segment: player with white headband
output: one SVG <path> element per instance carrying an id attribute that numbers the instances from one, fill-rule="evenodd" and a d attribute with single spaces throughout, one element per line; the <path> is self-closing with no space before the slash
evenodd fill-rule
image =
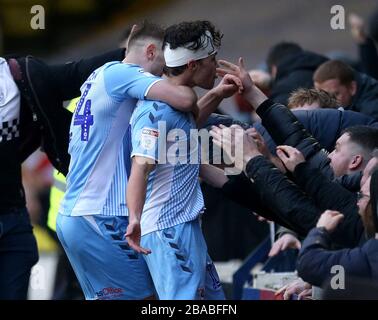
<path id="1" fill-rule="evenodd" d="M 178 47 L 173 50 L 168 42 L 164 49 L 164 55 L 166 66 L 172 68 L 181 66 L 186 65 L 189 61 L 194 60 L 200 60 L 208 57 L 217 53 L 217 51 L 214 45 L 214 41 L 211 33 L 207 30 L 201 37 L 199 42 L 201 46 L 197 50 L 193 51 L 191 48 L 197 44 L 194 41 L 188 44 L 184 47 Z"/>
<path id="2" fill-rule="evenodd" d="M 131 120 L 132 130 L 132 167 L 127 194 L 130 222 L 126 235 L 129 245 L 137 251 L 143 253 L 152 277 L 159 299 L 225 299 L 216 270 L 207 252 L 207 248 L 200 225 L 200 216 L 204 210 L 204 202 L 198 178 L 200 169 L 199 158 L 196 163 L 189 163 L 193 150 L 200 156 L 198 143 L 192 148 L 184 149 L 176 163 L 158 161 L 167 155 L 173 144 L 186 144 L 190 136 L 190 130 L 196 128 L 196 124 L 192 116 L 175 110 L 165 103 L 145 100 L 139 102 Z M 164 54 L 166 62 L 165 72 L 169 83 L 191 87 L 198 86 L 205 89 L 211 89 L 198 103 L 200 115 L 196 123 L 205 121 L 208 115 L 215 109 L 222 99 L 233 95 L 241 86 L 241 79 L 227 74 L 217 87 L 213 88 L 216 77 L 217 60 L 216 53 L 221 43 L 221 35 L 209 21 L 197 21 L 185 22 L 169 27 L 166 31 L 164 42 Z M 171 138 L 171 133 L 175 130 L 186 133 Z M 159 126 L 163 121 L 166 126 L 166 134 Z M 166 144 L 166 152 L 159 149 L 160 144 Z"/>

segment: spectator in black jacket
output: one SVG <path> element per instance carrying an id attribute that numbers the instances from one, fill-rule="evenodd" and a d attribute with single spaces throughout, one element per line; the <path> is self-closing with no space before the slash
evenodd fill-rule
<path id="1" fill-rule="evenodd" d="M 304 88 L 309 88 L 313 87 L 312 76 L 318 66 L 327 61 L 327 58 L 312 52 L 304 51 L 297 43 L 283 42 L 277 44 L 270 49 L 267 59 L 267 65 L 273 80 L 270 96 L 271 99 L 275 101 L 286 105 L 291 92 L 301 87 Z"/>
<path id="2" fill-rule="evenodd" d="M 306 131 L 304 127 L 290 111 L 285 106 L 275 103 L 270 100 L 267 100 L 257 108 L 257 112 L 262 120 L 262 124 L 268 131 L 271 137 L 278 145 L 283 144 L 295 147 L 301 151 L 305 157 L 313 167 L 321 169 L 322 173 L 332 180 L 337 177 L 340 183 L 350 190 L 359 190 L 360 173 L 371 157 L 371 153 L 378 145 L 378 128 L 366 126 L 357 126 L 348 128 L 343 131 L 337 141 L 337 149 L 329 155 L 324 151 L 318 141 Z M 314 131 L 317 137 L 320 136 L 321 128 L 319 123 L 318 132 Z M 332 125 L 336 123 L 330 123 L 324 119 L 324 124 L 329 124 L 330 129 L 332 129 Z M 323 127 L 323 131 L 327 131 L 328 127 Z M 331 135 L 335 132 L 331 130 Z"/>
<path id="3" fill-rule="evenodd" d="M 317 286 L 321 286 L 332 277 L 331 271 L 334 266 L 341 266 L 345 272 L 345 280 L 356 277 L 371 280 L 373 283 L 378 284 L 378 212 L 377 208 L 378 196 L 378 166 L 363 185 L 359 194 L 359 202 L 358 200 L 359 214 L 362 219 L 365 231 L 369 240 L 361 246 L 351 249 L 346 249 L 334 251 L 330 250 L 332 242 L 329 235 L 336 229 L 343 218 L 343 214 L 339 212 L 327 210 L 321 217 L 318 222 L 316 227 L 309 234 L 304 242 L 298 258 L 298 263 L 297 267 L 299 276 L 306 281 Z"/>
<path id="4" fill-rule="evenodd" d="M 341 105 L 347 109 L 363 113 L 378 119 L 378 82 L 374 79 L 362 73 L 358 73 L 345 63 L 337 60 L 331 60 L 324 63 L 318 67 L 313 76 L 314 85 L 317 89 L 321 89 L 335 95 Z"/>
<path id="5" fill-rule="evenodd" d="M 303 184 L 310 180 L 314 182 L 305 191 L 314 199 L 315 203 L 304 194 L 296 186 L 292 184 L 277 170 L 262 157 L 253 140 L 244 133 L 244 139 L 233 143 L 239 146 L 244 145 L 244 167 L 242 168 L 254 183 L 250 184 L 245 194 L 251 194 L 241 201 L 254 207 L 255 211 L 261 210 L 261 204 L 271 210 L 270 214 L 266 211 L 262 214 L 269 219 L 269 215 L 274 220 L 302 234 L 309 232 L 308 226 L 312 225 L 319 214 L 319 210 L 334 209 L 343 207 L 348 214 L 348 218 L 343 225 L 343 233 L 339 233 L 337 237 L 344 246 L 354 245 L 362 240 L 361 223 L 356 214 L 356 201 L 353 193 L 346 190 L 337 183 L 332 182 L 318 171 L 306 179 Z M 240 64 L 240 67 L 219 61 L 225 65 L 229 66 L 234 74 L 239 76 L 243 81 L 245 90 L 244 94 L 253 106 L 257 106 L 264 122 L 264 118 L 270 119 L 271 113 L 275 104 L 267 99 L 261 91 L 254 87 L 249 76 Z M 296 127 L 289 127 L 289 136 L 295 145 L 297 138 L 301 143 L 304 133 L 307 137 L 306 144 L 310 146 L 317 142 L 307 134 L 300 125 Z M 275 117 L 273 123 L 279 127 L 289 124 L 291 120 L 280 118 Z M 215 143 L 222 144 L 222 133 L 215 132 Z M 288 139 L 279 135 L 280 129 L 270 125 L 271 133 L 275 131 L 278 138 Z M 252 193 L 257 193 L 260 201 L 252 205 Z M 277 109 L 283 109 L 290 114 L 287 108 L 283 106 Z M 302 135 L 295 133 L 302 131 Z M 220 74 L 225 70 L 219 70 Z M 225 142 L 231 144 L 230 140 Z"/>
<path id="6" fill-rule="evenodd" d="M 0 147 L 0 293 L 0 299 L 26 299 L 29 279 L 31 268 L 38 260 L 38 252 L 29 217 L 25 204 L 25 195 L 21 178 L 21 163 L 40 146 L 45 150 L 55 167 L 66 174 L 70 157 L 67 152 L 69 127 L 72 115 L 62 107 L 63 101 L 79 96 L 81 83 L 88 77 L 93 70 L 109 61 L 122 60 L 126 49 L 120 49 L 96 57 L 75 62 L 50 66 L 41 61 L 30 56 L 16 58 L 0 59 L 0 88 L 1 92 L 0 107 L 1 124 Z"/>

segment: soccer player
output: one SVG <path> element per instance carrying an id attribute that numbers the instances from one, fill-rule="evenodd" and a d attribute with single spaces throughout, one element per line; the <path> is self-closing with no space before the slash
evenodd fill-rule
<path id="1" fill-rule="evenodd" d="M 190 138 L 190 131 L 197 127 L 192 115 L 174 109 L 166 103 L 150 101 L 139 101 L 131 120 L 132 128 L 132 168 L 127 191 L 127 201 L 129 209 L 129 224 L 126 235 L 129 245 L 137 251 L 143 253 L 152 277 L 159 299 L 225 299 L 215 267 L 207 253 L 207 247 L 200 226 L 200 216 L 204 210 L 204 202 L 198 179 L 200 168 L 199 142 Z M 213 88 L 216 75 L 217 62 L 216 57 L 217 49 L 221 43 L 221 35 L 209 21 L 197 21 L 185 22 L 169 27 L 166 31 L 164 46 L 164 54 L 166 62 L 166 73 L 170 82 L 177 85 L 198 86 L 205 89 Z M 208 92 L 198 103 L 202 120 L 204 109 L 207 116 L 223 98 L 233 95 L 238 89 L 238 78 L 225 76 L 218 86 Z"/>
<path id="2" fill-rule="evenodd" d="M 150 275 L 142 257 L 128 246 L 124 238 L 128 222 L 126 200 L 127 179 L 130 172 L 130 146 L 129 125 L 130 117 L 135 107 L 137 99 L 156 99 L 167 102 L 183 111 L 191 111 L 196 104 L 196 95 L 190 88 L 174 85 L 160 78 L 165 63 L 162 49 L 164 30 L 158 26 L 149 23 L 145 23 L 131 33 L 128 45 L 126 57 L 123 62 L 110 62 L 94 71 L 82 86 L 82 94 L 77 106 L 71 123 L 69 151 L 71 158 L 69 173 L 67 177 L 67 189 L 59 211 L 57 222 L 57 233 L 76 274 L 87 299 L 145 299 L 153 296 L 154 290 Z"/>

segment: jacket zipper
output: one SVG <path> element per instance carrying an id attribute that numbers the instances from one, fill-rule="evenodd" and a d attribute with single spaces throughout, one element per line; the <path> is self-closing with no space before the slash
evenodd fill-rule
<path id="1" fill-rule="evenodd" d="M 29 59 L 30 55 L 25 58 L 26 68 L 26 75 L 33 95 L 35 99 L 36 105 L 39 109 L 44 118 L 50 132 L 51 136 L 53 139 L 53 147 L 56 154 L 56 160 L 60 167 L 60 170 L 58 170 L 59 172 L 62 168 L 61 167 L 61 159 L 59 158 L 59 154 L 57 149 L 56 146 L 56 137 L 49 122 L 48 118 L 42 108 L 39 102 L 39 100 L 36 94 L 31 81 L 29 73 Z M 33 121 L 37 122 L 38 118 L 36 113 L 34 109 L 33 111 L 33 106 L 31 106 L 32 110 Z"/>

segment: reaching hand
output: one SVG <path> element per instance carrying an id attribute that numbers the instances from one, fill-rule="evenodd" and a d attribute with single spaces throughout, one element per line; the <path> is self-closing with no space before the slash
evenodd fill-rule
<path id="1" fill-rule="evenodd" d="M 219 60 L 219 64 L 225 68 L 217 68 L 217 74 L 220 76 L 225 76 L 226 74 L 230 74 L 236 76 L 241 80 L 243 87 L 243 96 L 252 106 L 256 111 L 264 101 L 268 99 L 266 95 L 256 86 L 251 78 L 250 74 L 245 70 L 243 58 L 239 58 L 238 66 L 225 60 Z"/>
<path id="2" fill-rule="evenodd" d="M 263 155 L 267 158 L 270 159 L 272 155 L 269 150 L 266 144 L 264 139 L 260 133 L 254 128 L 248 128 L 246 131 L 246 132 L 249 136 L 253 138 L 257 145 L 258 149 L 261 153 Z"/>
<path id="3" fill-rule="evenodd" d="M 276 241 L 274 243 L 268 255 L 271 257 L 275 256 L 282 251 L 283 251 L 290 248 L 293 249 L 298 249 L 298 251 L 301 247 L 301 242 L 293 235 L 289 233 L 287 233 L 282 236 Z"/>
<path id="4" fill-rule="evenodd" d="M 308 283 L 304 282 L 302 279 L 298 279 L 286 285 L 278 290 L 275 294 L 278 295 L 283 293 L 284 300 L 289 300 L 293 294 L 297 294 L 299 300 L 312 298 L 311 297 L 312 293 L 312 286 Z"/>
<path id="5" fill-rule="evenodd" d="M 289 171 L 292 172 L 294 171 L 296 166 L 300 163 L 305 162 L 305 159 L 302 153 L 297 149 L 293 147 L 289 146 L 282 145 L 277 147 L 277 155 Z"/>
<path id="6" fill-rule="evenodd" d="M 343 219 L 344 215 L 337 211 L 330 210 L 326 210 L 320 217 L 316 226 L 319 227 L 323 227 L 329 232 L 333 232 L 339 224 Z"/>
<path id="7" fill-rule="evenodd" d="M 138 253 L 149 254 L 150 254 L 152 250 L 144 248 L 140 246 L 141 234 L 141 230 L 140 223 L 138 222 L 131 223 L 128 225 L 126 232 L 126 239 L 128 243 L 129 246 Z"/>
<path id="8" fill-rule="evenodd" d="M 241 81 L 243 88 L 243 92 L 248 92 L 253 88 L 254 84 L 249 74 L 246 70 L 244 66 L 244 63 L 243 58 L 239 58 L 239 65 L 236 65 L 230 62 L 223 60 L 219 60 L 218 63 L 225 68 L 217 68 L 217 73 L 218 75 L 223 77 L 227 74 L 233 75 L 239 78 Z"/>
<path id="9" fill-rule="evenodd" d="M 261 154 L 258 150 L 257 145 L 253 138 L 248 135 L 240 126 L 236 125 L 232 125 L 231 127 L 226 127 L 220 124 L 220 127 L 213 126 L 209 134 L 213 137 L 213 143 L 224 150 L 224 151 L 231 160 L 233 155 L 236 155 L 235 148 L 243 148 L 242 153 L 243 159 L 235 159 L 235 167 L 240 170 L 244 170 L 244 167 L 249 160 L 253 157 Z"/>

